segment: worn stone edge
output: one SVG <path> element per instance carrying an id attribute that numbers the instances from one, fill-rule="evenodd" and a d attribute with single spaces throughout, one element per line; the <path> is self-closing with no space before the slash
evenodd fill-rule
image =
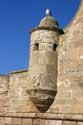
<path id="1" fill-rule="evenodd" d="M 11 72 L 10 74 L 14 74 L 19 73 L 26 72 L 30 71 L 27 69 L 23 69 L 25 70 L 19 70 Z"/>

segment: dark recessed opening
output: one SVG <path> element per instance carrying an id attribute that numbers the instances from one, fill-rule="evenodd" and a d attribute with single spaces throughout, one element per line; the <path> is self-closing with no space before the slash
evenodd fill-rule
<path id="1" fill-rule="evenodd" d="M 53 44 L 53 51 L 56 51 L 57 45 L 55 44 Z"/>
<path id="2" fill-rule="evenodd" d="M 35 43 L 34 46 L 34 51 L 38 51 L 39 49 L 39 43 Z"/>

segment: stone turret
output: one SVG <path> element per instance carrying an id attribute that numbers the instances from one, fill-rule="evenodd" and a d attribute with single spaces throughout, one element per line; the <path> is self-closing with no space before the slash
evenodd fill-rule
<path id="1" fill-rule="evenodd" d="M 32 29 L 31 34 L 30 59 L 29 70 L 14 71 L 8 76 L 0 75 L 0 125 L 83 125 L 83 0 L 81 0 L 80 8 L 75 17 L 71 23 L 66 29 L 67 29 L 65 34 L 61 35 L 63 32 L 59 27 L 59 26 L 56 20 L 52 17 L 52 13 L 48 10 L 46 12 L 46 17 L 43 18 L 37 28 Z M 48 113 L 39 113 L 39 111 L 43 112 L 47 110 L 49 107 Z M 58 43 L 59 45 L 58 49 L 57 50 Z M 52 101 L 54 103 L 51 105 Z M 58 77 L 57 79 L 57 74 L 58 73 Z M 58 72 L 57 72 L 57 68 L 58 68 Z M 55 96 L 55 101 L 54 99 Z M 58 61 L 57 60 L 58 57 Z M 57 65 L 58 62 L 58 66 Z"/>
<path id="2" fill-rule="evenodd" d="M 46 16 L 41 20 L 39 26 L 31 30 L 31 37 L 30 54 L 30 58 L 29 71 L 29 75 L 31 79 L 31 84 L 32 88 L 28 90 L 29 97 L 39 110 L 41 112 L 43 112 L 47 110 L 52 103 L 57 92 L 57 58 L 57 48 L 60 34 L 64 33 L 63 32 L 59 27 L 58 23 L 54 18 L 50 10 L 47 10 L 46 12 Z"/>

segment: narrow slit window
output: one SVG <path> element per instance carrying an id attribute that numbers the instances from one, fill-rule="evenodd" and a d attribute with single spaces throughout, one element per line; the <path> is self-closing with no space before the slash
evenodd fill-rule
<path id="1" fill-rule="evenodd" d="M 39 49 L 39 43 L 35 43 L 34 46 L 34 51 L 38 51 Z"/>
<path id="2" fill-rule="evenodd" d="M 57 45 L 55 44 L 53 44 L 53 51 L 56 51 Z"/>

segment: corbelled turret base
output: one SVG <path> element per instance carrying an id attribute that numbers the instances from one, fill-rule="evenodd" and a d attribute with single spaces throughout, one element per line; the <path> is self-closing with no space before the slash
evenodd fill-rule
<path id="1" fill-rule="evenodd" d="M 55 89 L 55 91 L 51 90 L 37 89 L 39 90 L 36 89 L 32 89 L 34 90 L 29 90 L 27 91 L 32 102 L 33 102 L 40 112 L 44 112 L 47 111 L 53 102 L 54 100 L 54 98 L 57 92 Z"/>

